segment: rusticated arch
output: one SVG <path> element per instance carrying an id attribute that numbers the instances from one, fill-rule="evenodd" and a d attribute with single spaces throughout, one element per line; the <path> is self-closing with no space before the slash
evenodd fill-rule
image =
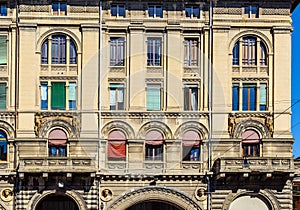
<path id="1" fill-rule="evenodd" d="M 188 131 L 194 131 L 200 135 L 201 139 L 207 139 L 208 137 L 208 131 L 206 127 L 202 124 L 198 122 L 192 121 L 188 122 L 186 122 L 180 125 L 175 132 L 174 137 L 176 139 L 181 139 L 183 134 Z"/>
<path id="2" fill-rule="evenodd" d="M 113 203 L 109 205 L 107 209 L 114 210 L 124 210 L 134 205 L 144 201 L 159 201 L 163 202 L 168 203 L 179 208 L 179 209 L 190 210 L 201 210 L 201 209 L 192 199 L 180 192 L 173 189 L 162 187 L 143 187 L 145 188 L 140 188 L 126 193 L 116 199 Z"/>
<path id="3" fill-rule="evenodd" d="M 249 120 L 246 120 L 239 122 L 236 126 L 234 130 L 233 137 L 236 138 L 241 138 L 243 133 L 247 130 L 251 129 L 257 132 L 260 136 L 260 138 L 268 138 L 271 136 L 268 128 L 267 127 L 267 126 L 256 120 L 251 119 L 247 119 Z"/>
<path id="4" fill-rule="evenodd" d="M 114 131 L 115 130 L 119 130 L 126 134 L 127 139 L 134 139 L 135 133 L 133 129 L 128 123 L 121 121 L 111 121 L 104 125 L 101 132 L 102 133 L 102 137 L 103 139 L 107 139 L 110 132 Z"/>
<path id="5" fill-rule="evenodd" d="M 151 130 L 156 130 L 163 134 L 165 140 L 166 139 L 172 139 L 172 133 L 169 127 L 165 124 L 161 122 L 157 121 L 152 121 L 144 124 L 140 129 L 138 133 L 137 138 L 141 139 L 145 139 L 146 133 Z"/>

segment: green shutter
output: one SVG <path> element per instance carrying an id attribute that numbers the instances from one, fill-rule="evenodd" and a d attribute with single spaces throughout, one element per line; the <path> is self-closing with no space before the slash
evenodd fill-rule
<path id="1" fill-rule="evenodd" d="M 6 65 L 7 63 L 7 36 L 5 36 L 1 35 L 0 38 L 0 65 Z"/>
<path id="2" fill-rule="evenodd" d="M 64 110 L 66 107 L 66 93 L 65 82 L 52 82 L 51 93 L 51 109 L 59 109 Z"/>
<path id="3" fill-rule="evenodd" d="M 1 110 L 6 109 L 6 83 L 0 83 L 0 108 Z"/>
<path id="4" fill-rule="evenodd" d="M 160 85 L 148 85 L 147 90 L 147 110 L 150 111 L 157 111 L 161 110 L 161 102 L 160 89 Z"/>

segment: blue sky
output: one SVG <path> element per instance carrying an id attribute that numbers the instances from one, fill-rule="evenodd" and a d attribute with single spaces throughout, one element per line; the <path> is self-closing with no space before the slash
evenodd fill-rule
<path id="1" fill-rule="evenodd" d="M 293 149 L 293 153 L 295 158 L 300 156 L 300 80 L 299 82 L 300 76 L 300 7 L 298 4 L 298 6 L 294 11 L 292 15 L 293 23 L 294 30 L 292 36 L 292 106 L 292 121 L 291 126 L 293 134 L 295 141 Z"/>

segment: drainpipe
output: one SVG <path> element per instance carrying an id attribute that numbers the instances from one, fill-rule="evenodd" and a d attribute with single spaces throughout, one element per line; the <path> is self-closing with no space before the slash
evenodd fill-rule
<path id="1" fill-rule="evenodd" d="M 102 1 L 100 0 L 99 3 L 99 40 L 98 59 L 98 173 L 100 170 L 100 159 L 101 141 L 101 73 L 102 55 Z M 103 209 L 102 205 L 101 204 L 100 194 L 101 184 L 101 179 L 99 179 L 98 182 L 98 208 L 99 210 Z"/>
<path id="2" fill-rule="evenodd" d="M 209 58 L 208 65 L 208 99 L 209 123 L 209 127 L 208 146 L 208 170 L 209 174 L 207 176 L 207 209 L 210 210 L 211 208 L 211 182 L 210 178 L 211 166 L 211 151 L 212 129 L 213 125 L 212 124 L 212 79 L 212 46 L 213 32 L 212 28 L 213 22 L 213 0 L 210 0 L 209 7 L 209 45 L 208 54 Z"/>

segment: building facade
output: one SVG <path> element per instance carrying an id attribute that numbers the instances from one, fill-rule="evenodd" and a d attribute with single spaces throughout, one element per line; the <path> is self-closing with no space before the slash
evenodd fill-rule
<path id="1" fill-rule="evenodd" d="M 155 1 L 60 1 L 10 0 L 0 2 L 0 114 L 0 179 L 0 209 L 32 210 L 51 209 L 78 210 L 97 209 L 128 210 L 143 209 L 192 210 L 196 209 L 227 210 L 247 209 L 274 210 L 293 210 L 293 180 L 295 173 L 292 152 L 293 139 L 290 128 L 291 108 L 291 14 L 298 1 Z"/>

